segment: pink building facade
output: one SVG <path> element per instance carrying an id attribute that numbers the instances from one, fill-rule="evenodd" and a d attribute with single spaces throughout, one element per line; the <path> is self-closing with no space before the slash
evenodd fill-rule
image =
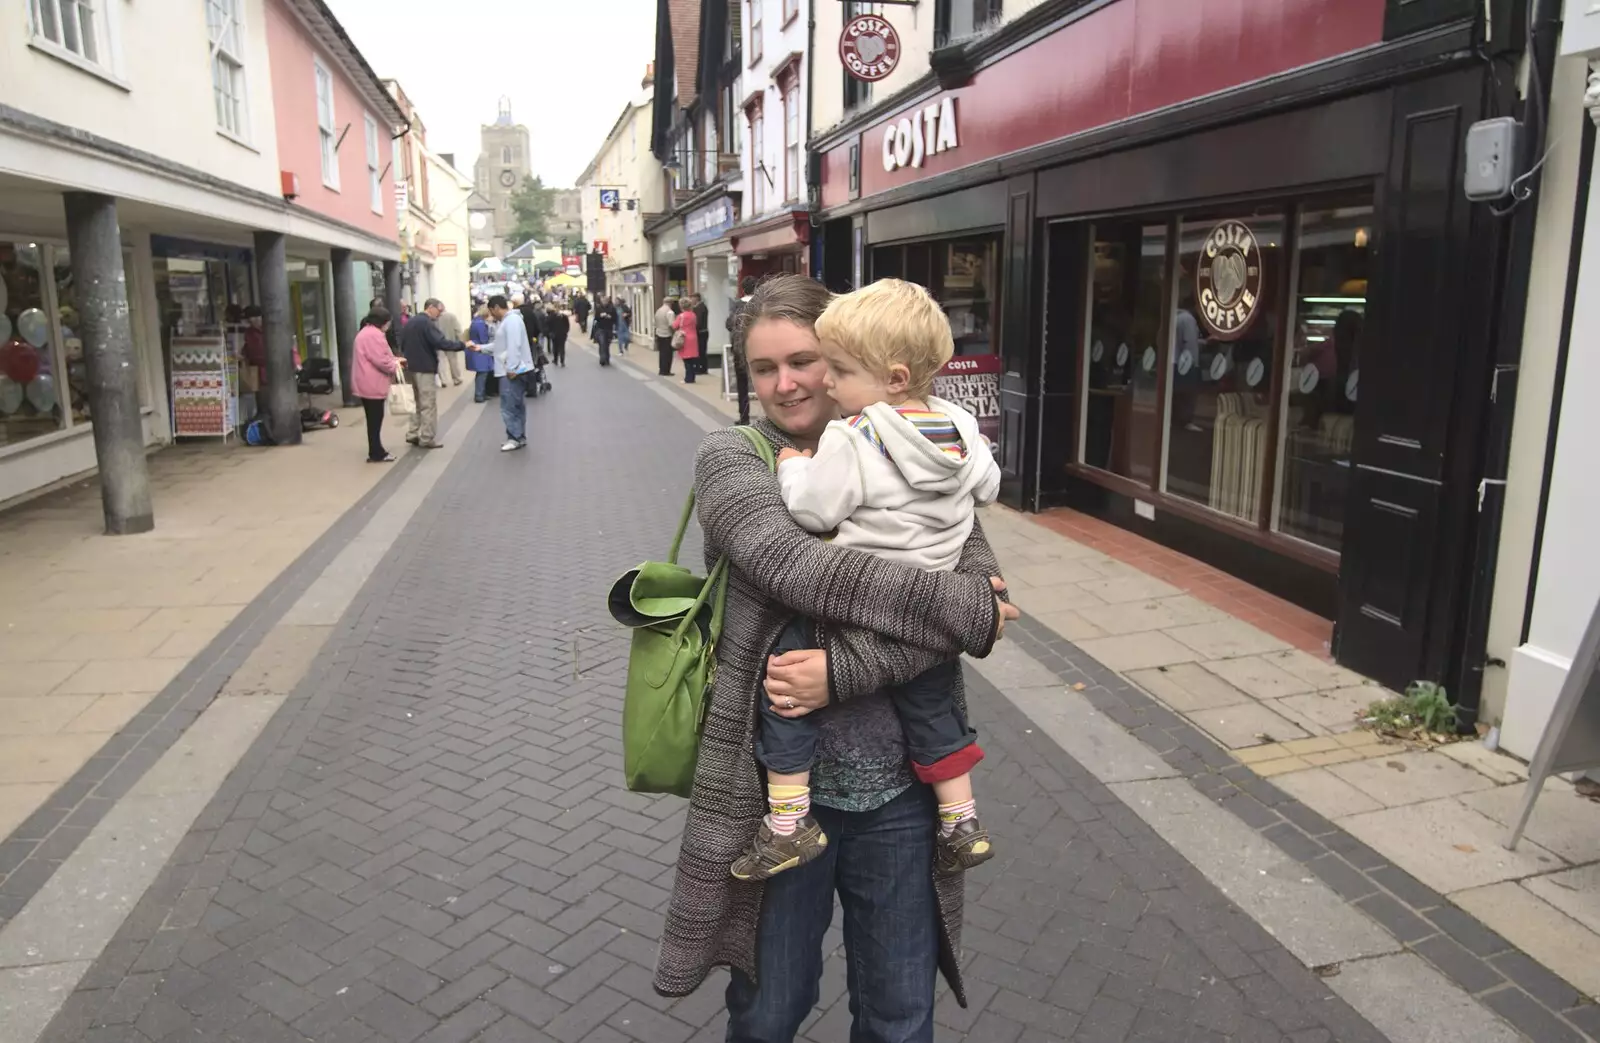
<path id="1" fill-rule="evenodd" d="M 286 196 L 295 191 L 293 203 L 387 241 L 396 241 L 398 230 L 396 207 L 393 135 L 407 124 L 403 113 L 320 0 L 266 0 L 265 27 L 271 64 L 271 82 L 277 147 Z"/>

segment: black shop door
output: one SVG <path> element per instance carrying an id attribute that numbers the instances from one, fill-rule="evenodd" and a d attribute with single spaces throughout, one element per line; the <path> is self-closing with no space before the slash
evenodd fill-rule
<path id="1" fill-rule="evenodd" d="M 1336 655 L 1339 662 L 1398 689 L 1418 678 L 1453 683 L 1449 673 L 1463 615 L 1475 504 L 1475 474 L 1491 358 L 1495 272 L 1500 262 L 1501 226 L 1462 196 L 1460 168 L 1465 130 L 1482 110 L 1482 77 L 1473 71 L 1396 88 L 1389 167 L 1382 193 L 1381 235 L 1375 284 L 1368 290 L 1374 311 L 1363 350 L 1344 551 Z"/>

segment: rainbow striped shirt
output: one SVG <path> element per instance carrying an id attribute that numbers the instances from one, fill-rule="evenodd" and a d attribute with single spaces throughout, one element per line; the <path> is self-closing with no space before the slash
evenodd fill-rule
<path id="1" fill-rule="evenodd" d="M 967 455 L 967 450 L 954 421 L 944 413 L 926 410 L 898 407 L 894 411 L 910 422 L 915 429 L 948 456 L 957 461 L 964 461 Z M 882 439 L 875 430 L 870 419 L 864 413 L 846 420 L 847 425 L 865 436 L 886 458 L 890 455 Z"/>

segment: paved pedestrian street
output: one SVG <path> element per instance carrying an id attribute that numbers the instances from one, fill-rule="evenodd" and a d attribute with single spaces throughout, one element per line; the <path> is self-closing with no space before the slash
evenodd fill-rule
<path id="1" fill-rule="evenodd" d="M 278 708 L 101 953 L 87 953 L 81 978 L 41 1037 L 51 1043 L 198 1041 L 673 1043 L 723 1038 L 722 973 L 688 998 L 663 999 L 649 987 L 683 816 L 683 801 L 630 794 L 621 785 L 619 719 L 627 638 L 605 614 L 604 592 L 622 569 L 663 553 L 684 498 L 701 429 L 692 404 L 620 367 L 604 370 L 577 350 L 550 397 L 529 402 L 529 450 L 504 454 L 497 407 L 463 403 L 454 456 L 353 600 L 297 689 Z M 1001 856 L 971 876 L 965 941 L 971 1008 L 940 996 L 939 1041 L 1269 1041 L 1365 1043 L 1387 1039 L 970 666 L 976 722 L 989 755 L 976 776 L 985 821 L 996 834 Z M 849 1038 L 843 964 L 835 950 L 805 1039 L 832 1043 Z"/>

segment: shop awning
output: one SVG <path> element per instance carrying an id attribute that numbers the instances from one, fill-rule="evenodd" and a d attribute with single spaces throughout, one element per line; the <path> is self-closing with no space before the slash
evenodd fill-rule
<path id="1" fill-rule="evenodd" d="M 810 216 L 808 211 L 792 211 L 777 218 L 755 223 L 745 228 L 735 229 L 731 237 L 735 254 L 746 256 L 759 253 L 792 250 L 809 243 Z"/>

